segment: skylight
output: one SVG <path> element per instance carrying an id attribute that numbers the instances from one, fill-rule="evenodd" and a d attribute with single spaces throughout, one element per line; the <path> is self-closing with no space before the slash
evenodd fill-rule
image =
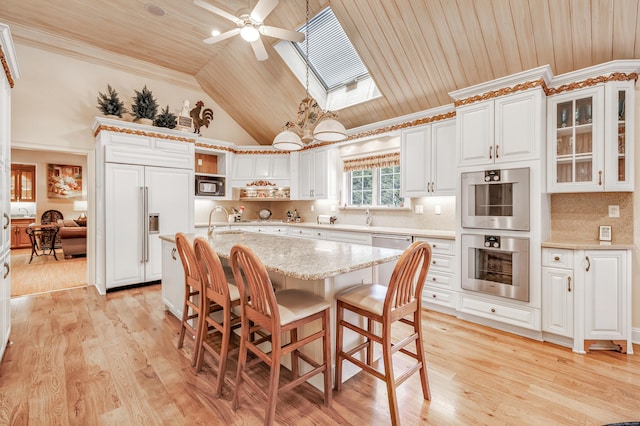
<path id="1" fill-rule="evenodd" d="M 334 111 L 374 99 L 381 95 L 369 73 L 335 16 L 332 9 L 328 7 L 309 20 L 309 53 L 310 57 L 309 92 L 318 102 L 322 108 Z M 306 84 L 306 41 L 299 43 L 294 43 L 282 40 L 273 46 L 299 80 L 304 87 Z M 306 24 L 298 30 L 306 34 Z"/>
<path id="2" fill-rule="evenodd" d="M 329 6 L 317 15 L 308 21 L 308 31 L 305 24 L 297 31 L 308 34 L 309 46 L 309 63 L 312 70 L 327 91 L 340 87 L 366 77 L 370 74 Z M 306 41 L 299 43 L 293 43 L 302 57 L 306 59 Z"/>

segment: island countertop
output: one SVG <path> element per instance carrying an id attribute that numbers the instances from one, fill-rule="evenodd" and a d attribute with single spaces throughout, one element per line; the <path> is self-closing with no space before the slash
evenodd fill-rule
<path id="1" fill-rule="evenodd" d="M 374 247 L 366 245 L 311 239 L 289 237 L 238 231 L 219 231 L 207 237 L 206 233 L 185 234 L 191 240 L 199 236 L 206 238 L 219 256 L 224 259 L 229 259 L 231 248 L 236 244 L 244 244 L 251 248 L 262 261 L 267 270 L 303 280 L 320 280 L 383 263 L 395 261 L 401 256 L 402 250 Z M 175 235 L 161 235 L 160 239 L 170 242 L 175 243 Z"/>

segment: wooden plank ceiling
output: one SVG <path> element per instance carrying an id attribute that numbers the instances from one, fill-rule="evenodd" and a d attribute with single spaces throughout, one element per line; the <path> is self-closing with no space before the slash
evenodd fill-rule
<path id="1" fill-rule="evenodd" d="M 330 0 L 309 0 L 312 15 L 330 4 L 381 91 L 382 98 L 338 111 L 347 129 L 451 103 L 448 92 L 549 63 L 556 75 L 611 60 L 640 58 L 640 0 Z M 304 89 L 272 47 L 275 39 L 263 37 L 269 56 L 267 61 L 257 62 L 250 45 L 237 36 L 214 45 L 205 45 L 202 41 L 214 27 L 224 31 L 234 28 L 234 24 L 194 5 L 191 0 L 66 0 L 62 3 L 49 0 L 0 0 L 0 21 L 10 24 L 16 41 L 38 42 L 30 28 L 142 60 L 195 76 L 204 91 L 212 98 L 261 144 L 269 144 L 285 122 L 294 118 L 298 103 L 304 96 Z M 282 0 L 266 20 L 267 25 L 295 29 L 305 21 L 305 1 Z M 257 0 L 207 0 L 212 4 L 235 15 L 241 9 L 252 8 Z M 166 15 L 159 17 L 148 12 L 146 7 L 150 2 L 165 9 Z"/>

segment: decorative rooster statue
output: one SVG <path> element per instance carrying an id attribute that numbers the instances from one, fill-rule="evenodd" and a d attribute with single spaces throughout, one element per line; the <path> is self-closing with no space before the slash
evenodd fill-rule
<path id="1" fill-rule="evenodd" d="M 190 112 L 190 116 L 193 120 L 194 129 L 194 133 L 200 134 L 200 129 L 203 125 L 208 128 L 209 123 L 213 120 L 214 116 L 212 109 L 208 108 L 203 109 L 204 105 L 203 101 L 198 101 L 195 106 Z"/>

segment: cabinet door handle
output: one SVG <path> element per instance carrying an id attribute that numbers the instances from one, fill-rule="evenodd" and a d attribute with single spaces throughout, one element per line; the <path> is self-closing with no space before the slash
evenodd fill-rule
<path id="1" fill-rule="evenodd" d="M 7 229 L 10 223 L 10 218 L 6 212 L 4 212 L 3 215 L 5 219 L 5 223 L 3 227 L 3 229 Z"/>
<path id="2" fill-rule="evenodd" d="M 560 257 L 559 256 L 555 256 L 554 258 L 554 262 L 555 260 L 556 262 L 560 260 Z"/>
<path id="3" fill-rule="evenodd" d="M 490 159 L 494 158 L 492 156 L 493 147 L 491 145 L 489 148 L 489 159 Z"/>
<path id="4" fill-rule="evenodd" d="M 571 289 L 571 277 L 568 277 L 568 292 L 569 292 L 573 291 Z"/>
<path id="5" fill-rule="evenodd" d="M 171 256 L 173 260 L 177 260 L 176 256 L 175 256 L 177 249 L 174 247 L 171 252 Z"/>
<path id="6" fill-rule="evenodd" d="M 587 264 L 586 270 L 587 272 L 589 271 L 591 266 L 589 256 L 586 256 L 586 260 Z"/>
<path id="7" fill-rule="evenodd" d="M 499 145 L 496 145 L 495 150 L 495 156 L 497 160 L 499 157 Z"/>
<path id="8" fill-rule="evenodd" d="M 601 171 L 598 171 L 599 178 L 598 181 L 598 185 L 601 186 L 602 184 L 602 173 L 604 173 L 600 170 Z"/>
<path id="9" fill-rule="evenodd" d="M 3 279 L 6 279 L 10 272 L 10 264 L 9 266 L 8 262 L 4 262 L 5 274 L 4 272 Z"/>

